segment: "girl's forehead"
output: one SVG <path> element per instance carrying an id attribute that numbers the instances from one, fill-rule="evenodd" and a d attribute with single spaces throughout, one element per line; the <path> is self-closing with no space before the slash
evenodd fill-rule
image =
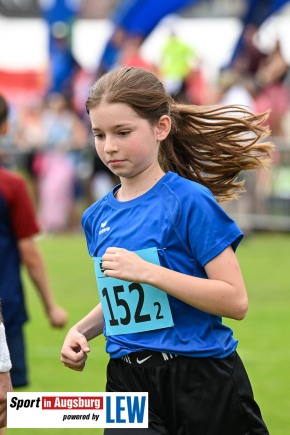
<path id="1" fill-rule="evenodd" d="M 129 104 L 121 102 L 109 102 L 105 100 L 101 100 L 99 104 L 96 107 L 96 109 L 106 110 L 110 111 L 111 110 L 132 110 L 132 109 Z"/>
<path id="2" fill-rule="evenodd" d="M 116 121 L 116 119 L 121 119 L 124 121 L 128 120 L 135 121 L 138 119 L 141 119 L 137 113 L 126 103 L 110 103 L 103 101 L 95 107 L 90 110 L 90 118 L 100 122 L 106 121 L 107 122 Z"/>

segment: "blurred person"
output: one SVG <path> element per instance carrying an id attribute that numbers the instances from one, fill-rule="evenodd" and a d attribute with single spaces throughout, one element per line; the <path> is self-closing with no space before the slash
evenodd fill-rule
<path id="1" fill-rule="evenodd" d="M 8 347 L 6 338 L 5 329 L 3 322 L 2 312 L 1 301 L 0 302 L 0 435 L 3 435 L 4 431 L 1 428 L 6 426 L 7 420 L 7 393 L 12 391 L 12 387 L 11 380 L 9 372 L 12 366 Z"/>
<path id="2" fill-rule="evenodd" d="M 25 104 L 17 109 L 13 121 L 13 125 L 10 129 L 10 135 L 14 141 L 17 145 L 19 152 L 25 152 L 32 153 L 42 147 L 43 143 L 43 127 L 42 123 L 43 107 L 43 101 L 39 100 L 35 100 Z"/>
<path id="3" fill-rule="evenodd" d="M 262 61 L 265 59 L 266 55 L 259 47 L 258 42 L 258 27 L 253 24 L 248 24 L 243 31 L 241 39 L 241 46 L 239 50 L 232 61 L 232 69 L 242 75 L 246 73 L 254 77 Z"/>
<path id="4" fill-rule="evenodd" d="M 257 110 L 256 109 L 255 104 L 255 88 L 252 77 L 247 74 L 241 74 L 233 70 L 229 69 L 221 72 L 218 78 L 217 85 L 218 91 L 218 103 L 224 105 L 229 105 L 234 104 L 242 105 L 253 111 Z"/>
<path id="5" fill-rule="evenodd" d="M 56 149 L 52 151 L 41 153 L 35 162 L 34 167 L 38 175 L 38 217 L 43 231 L 50 233 L 64 232 L 68 230 L 75 199 L 75 194 L 76 176 L 73 164 L 64 151 L 60 149 Z"/>
<path id="6" fill-rule="evenodd" d="M 78 169 L 82 151 L 88 146 L 88 133 L 87 128 L 77 114 L 73 111 L 64 95 L 58 93 L 49 95 L 42 117 L 43 150 L 35 162 L 34 168 L 38 177 L 38 212 L 40 224 L 44 231 L 51 232 L 60 232 L 69 230 L 78 219 L 77 201 L 80 190 L 78 174 Z"/>
<path id="7" fill-rule="evenodd" d="M 168 39 L 162 49 L 159 67 L 160 75 L 161 79 L 164 84 L 166 91 L 172 96 L 176 98 L 185 96 L 185 81 L 188 77 L 194 66 L 197 58 L 197 52 L 190 46 L 179 38 L 174 30 L 172 30 Z"/>
<path id="8" fill-rule="evenodd" d="M 34 170 L 34 163 L 38 155 L 43 150 L 43 125 L 42 121 L 43 109 L 43 102 L 40 100 L 35 100 L 17 108 L 9 134 L 11 142 L 17 152 L 17 167 L 24 172 L 25 177 L 29 179 L 30 185 L 33 194 L 33 198 L 37 209 L 38 203 L 38 190 L 37 175 Z"/>
<path id="9" fill-rule="evenodd" d="M 4 323 L 6 330 L 6 336 L 12 364 L 11 377 L 13 387 L 21 387 L 28 384 L 28 374 L 25 350 L 25 341 L 23 327 L 28 318 L 24 297 L 23 284 L 21 276 L 21 265 L 25 267 L 29 276 L 40 296 L 47 317 L 52 327 L 64 327 L 67 322 L 68 316 L 66 311 L 56 304 L 48 278 L 44 260 L 35 240 L 34 236 L 39 233 L 39 226 L 37 222 L 35 212 L 24 179 L 19 175 L 0 167 L 0 263 L 1 267 L 0 280 L 0 297 L 2 301 Z M 8 133 L 8 106 L 6 100 L 0 95 L 0 136 Z"/>
<path id="10" fill-rule="evenodd" d="M 269 123 L 273 136 L 284 136 L 283 120 L 287 113 L 290 103 L 290 98 L 289 87 L 284 83 L 289 67 L 284 56 L 280 41 L 276 41 L 272 49 L 262 51 L 259 47 L 259 36 L 258 29 L 254 24 L 249 24 L 245 29 L 243 33 L 241 47 L 232 62 L 232 68 L 242 77 L 246 75 L 251 78 L 254 90 L 254 99 L 255 109 L 259 112 L 270 109 Z"/>
<path id="11" fill-rule="evenodd" d="M 260 63 L 256 73 L 256 77 L 258 82 L 262 87 L 270 83 L 277 82 L 282 82 L 284 81 L 289 70 L 289 66 L 284 56 L 280 41 L 276 40 L 273 47 L 265 58 Z"/>
<path id="12" fill-rule="evenodd" d="M 284 57 L 280 41 L 278 39 L 269 53 L 260 63 L 255 76 L 257 87 L 257 95 L 255 101 L 257 111 L 262 111 L 270 108 L 271 110 L 269 121 L 273 136 L 284 137 L 286 133 L 284 128 L 283 121 L 290 107 L 290 91 L 289 86 L 284 82 L 289 71 L 289 66 Z"/>
<path id="13" fill-rule="evenodd" d="M 188 75 L 185 80 L 185 90 L 188 101 L 192 104 L 198 105 L 202 105 L 213 104 L 213 97 L 214 91 L 211 85 L 203 66 L 200 60 L 192 69 Z"/>
<path id="14" fill-rule="evenodd" d="M 255 214 L 265 212 L 267 193 L 269 193 L 269 181 L 271 177 L 271 171 L 256 170 L 258 171 L 247 171 L 241 175 L 245 181 L 246 191 L 244 195 L 236 202 L 228 202 L 223 204 L 223 208 L 229 213 L 236 213 L 242 226 L 244 231 L 251 231 L 253 228 L 253 222 L 252 215 Z M 256 103 L 256 86 L 253 77 L 247 72 L 242 73 L 232 69 L 226 69 L 220 73 L 217 82 L 217 94 L 218 104 L 227 105 L 240 105 L 245 107 L 254 112 L 259 112 Z M 270 107 L 264 107 L 265 111 Z"/>
<path id="15" fill-rule="evenodd" d="M 121 47 L 120 51 L 117 65 L 114 67 L 130 66 L 137 67 L 141 67 L 150 70 L 154 70 L 155 68 L 152 64 L 145 60 L 141 53 L 141 47 L 143 40 L 143 38 L 137 35 L 129 35 Z"/>
<path id="16" fill-rule="evenodd" d="M 284 116 L 284 117 L 281 122 L 282 124 L 283 134 L 284 132 L 285 137 L 289 144 L 290 138 L 290 107 L 288 107 L 288 109 Z"/>
<path id="17" fill-rule="evenodd" d="M 166 434 L 225 435 L 268 434 L 243 364 L 236 349 L 238 343 L 231 328 L 223 324 L 223 317 L 241 320 L 245 317 L 248 307 L 247 293 L 235 252 L 244 234 L 217 203 L 235 198 L 244 188 L 237 178 L 241 171 L 256 169 L 268 164 L 273 144 L 259 141 L 270 134 L 266 125 L 267 113 L 255 114 L 239 106 L 197 106 L 177 103 L 165 90 L 163 85 L 154 74 L 144 69 L 131 67 L 114 70 L 101 77 L 91 88 L 86 105 L 92 127 L 97 154 L 114 175 L 119 177 L 120 183 L 101 199 L 90 206 L 84 213 L 82 221 L 90 256 L 94 259 L 101 302 L 68 331 L 61 352 L 61 361 L 67 367 L 79 371 L 84 369 L 90 348 L 88 341 L 102 334 L 106 337 L 106 350 L 110 356 L 107 368 L 106 392 L 128 392 L 147 391 L 149 395 L 149 428 L 142 430 L 131 429 L 129 433 Z M 106 428 L 104 434 L 126 434 L 128 430 Z"/>
<path id="18" fill-rule="evenodd" d="M 74 89 L 72 101 L 72 108 L 82 121 L 87 122 L 87 119 L 85 109 L 85 103 L 88 90 L 94 80 L 95 76 L 95 72 L 87 70 L 83 67 L 76 75 L 74 82 Z"/>
<path id="19" fill-rule="evenodd" d="M 53 150 L 58 147 L 69 153 L 71 151 L 81 149 L 87 144 L 87 130 L 78 115 L 74 111 L 69 101 L 64 94 L 57 92 L 49 95 L 46 100 L 42 115 L 42 120 L 43 142 L 46 150 Z"/>
<path id="20" fill-rule="evenodd" d="M 269 110 L 268 124 L 272 135 L 276 137 L 278 142 L 280 137 L 284 137 L 287 135 L 285 127 L 285 119 L 287 119 L 287 113 L 290 108 L 290 89 L 284 81 L 289 68 L 281 52 L 281 48 L 278 41 L 269 54 L 261 62 L 255 76 L 255 81 L 251 82 L 247 77 L 243 77 L 249 85 L 248 88 L 250 95 L 253 99 L 252 109 L 255 111 Z M 258 171 L 254 174 L 249 174 L 247 194 L 244 199 L 248 201 L 248 207 L 250 213 L 264 215 L 269 207 L 269 200 L 275 177 L 275 171 L 279 166 L 278 162 L 280 153 L 279 147 L 276 147 L 272 156 L 272 164 L 269 171 Z"/>

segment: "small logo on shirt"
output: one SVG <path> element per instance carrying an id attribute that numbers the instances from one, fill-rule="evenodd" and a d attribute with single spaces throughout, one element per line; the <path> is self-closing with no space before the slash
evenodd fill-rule
<path id="1" fill-rule="evenodd" d="M 108 221 L 104 221 L 106 222 L 102 222 L 100 225 L 101 229 L 99 232 L 99 236 L 100 235 L 106 232 L 110 231 L 110 227 L 108 226 L 107 225 Z"/>

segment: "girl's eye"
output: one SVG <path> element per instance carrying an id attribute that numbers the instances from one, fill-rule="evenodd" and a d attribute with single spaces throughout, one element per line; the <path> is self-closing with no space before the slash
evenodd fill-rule
<path id="1" fill-rule="evenodd" d="M 95 138 L 99 140 L 102 140 L 104 137 L 104 135 L 100 133 L 93 133 L 94 137 Z"/>
<path id="2" fill-rule="evenodd" d="M 125 136 L 131 133 L 129 132 L 131 131 L 127 130 L 125 131 L 120 131 L 119 134 L 121 136 Z"/>

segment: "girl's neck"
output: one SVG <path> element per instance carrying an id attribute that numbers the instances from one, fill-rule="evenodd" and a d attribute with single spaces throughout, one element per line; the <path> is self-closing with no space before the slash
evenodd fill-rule
<path id="1" fill-rule="evenodd" d="M 115 196 L 118 200 L 123 202 L 131 200 L 136 198 L 140 196 L 148 191 L 166 174 L 164 172 L 159 166 L 153 170 L 147 170 L 136 176 L 131 178 L 121 178 L 121 186 L 116 193 Z"/>

